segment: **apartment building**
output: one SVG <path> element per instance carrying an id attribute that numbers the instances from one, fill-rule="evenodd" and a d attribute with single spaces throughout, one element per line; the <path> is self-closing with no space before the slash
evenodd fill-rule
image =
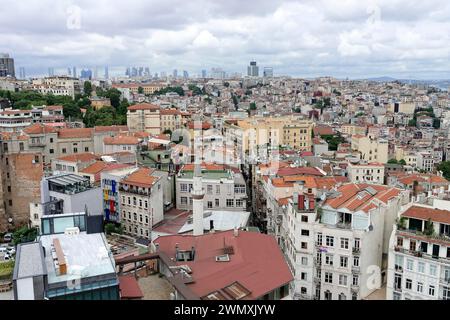
<path id="1" fill-rule="evenodd" d="M 42 94 L 51 94 L 59 96 L 64 95 L 70 96 L 75 99 L 75 95 L 81 93 L 80 87 L 80 83 L 79 79 L 65 76 L 52 76 L 50 77 L 40 78 L 32 80 L 32 85 L 34 89 L 38 91 Z"/>
<path id="2" fill-rule="evenodd" d="M 380 163 L 372 162 L 374 163 L 362 164 L 355 164 L 349 163 L 347 167 L 347 172 L 350 182 L 355 183 L 367 183 L 380 184 L 384 184 L 385 170 L 385 166 Z"/>
<path id="3" fill-rule="evenodd" d="M 30 110 L 24 110 L 12 109 L 11 108 L 0 111 L 0 132 L 18 132 L 24 129 L 32 124 L 32 114 Z"/>
<path id="4" fill-rule="evenodd" d="M 184 122 L 180 111 L 176 109 L 161 109 L 160 112 L 160 118 L 161 132 L 163 133 L 167 131 L 173 132 L 178 129 L 182 128 L 184 124 Z"/>
<path id="5" fill-rule="evenodd" d="M 205 195 L 204 196 L 204 209 L 212 210 L 245 211 L 247 206 L 246 202 L 247 198 L 246 186 L 244 178 L 238 169 L 223 165 L 203 163 L 201 166 L 202 172 L 202 183 Z M 193 202 L 191 192 L 193 187 L 194 175 L 194 164 L 188 164 L 182 167 L 175 179 L 176 208 L 182 210 L 192 210 L 192 206 Z"/>
<path id="6" fill-rule="evenodd" d="M 450 210 L 439 209 L 434 206 L 425 205 L 412 202 L 399 213 L 399 219 L 391 235 L 389 250 L 388 276 L 387 285 L 387 299 L 392 300 L 450 300 Z M 450 208 L 450 204 L 447 200 L 446 209 Z"/>
<path id="7" fill-rule="evenodd" d="M 232 141 L 236 141 L 239 150 L 243 152 L 254 151 L 258 146 L 273 145 L 286 145 L 298 150 L 311 151 L 312 143 L 312 131 L 315 124 L 308 120 L 304 120 L 300 117 L 296 116 L 289 116 L 291 117 L 263 118 L 254 117 L 250 119 L 231 121 L 225 121 L 224 128 L 227 135 L 232 138 Z"/>
<path id="8" fill-rule="evenodd" d="M 103 197 L 103 204 L 104 220 L 107 222 L 112 221 L 110 222 L 121 223 L 121 218 L 119 185 L 123 178 L 124 178 L 139 169 L 135 167 L 129 167 L 125 168 L 117 169 L 109 171 L 101 172 L 101 185 Z"/>
<path id="9" fill-rule="evenodd" d="M 318 205 L 314 196 L 307 194 L 301 186 L 292 198 L 288 200 L 286 215 L 283 220 L 282 247 L 294 277 L 290 291 L 295 299 L 352 300 L 363 299 L 380 287 L 384 280 L 385 266 L 383 259 L 383 253 L 387 254 L 389 238 L 397 212 L 402 204 L 408 201 L 408 192 L 380 185 L 362 184 L 346 184 L 326 194 L 325 201 Z"/>
<path id="10" fill-rule="evenodd" d="M 113 137 L 105 137 L 103 143 L 103 153 L 106 154 L 127 151 L 127 152 L 136 153 L 139 145 L 142 140 L 134 136 L 117 135 Z"/>
<path id="11" fill-rule="evenodd" d="M 121 199 L 120 207 L 121 213 L 121 223 L 124 228 L 125 233 L 135 237 L 151 239 L 151 231 L 154 225 L 162 221 L 164 217 L 163 198 L 163 191 L 162 178 L 154 173 L 153 169 L 143 167 L 133 172 L 124 178 L 119 185 L 119 192 Z"/>
<path id="12" fill-rule="evenodd" d="M 57 145 L 58 155 L 64 155 L 68 154 L 77 153 L 93 152 L 94 148 L 94 143 L 93 139 L 94 129 L 92 128 L 65 128 L 58 131 L 58 136 Z"/>
<path id="13" fill-rule="evenodd" d="M 387 140 L 379 139 L 372 139 L 368 137 L 361 135 L 353 135 L 351 141 L 352 149 L 358 151 L 361 155 L 361 159 L 370 162 L 378 162 L 383 164 L 388 162 L 388 146 L 389 145 Z"/>
<path id="14" fill-rule="evenodd" d="M 143 92 L 143 94 L 148 95 L 154 94 L 156 91 L 160 90 L 166 86 L 166 85 L 163 84 L 154 82 L 156 83 L 116 83 L 112 85 L 112 87 L 117 89 L 122 92 L 127 92 L 127 91 L 131 93 L 136 94 L 139 92 L 139 88 L 142 88 Z"/>
<path id="15" fill-rule="evenodd" d="M 128 107 L 127 116 L 127 126 L 131 132 L 142 131 L 157 135 L 161 133 L 160 107 L 156 105 L 147 103 L 141 103 Z"/>
<path id="16" fill-rule="evenodd" d="M 423 170 L 429 172 L 434 170 L 435 160 L 431 152 L 419 152 L 416 154 L 417 160 L 417 168 L 421 170 Z"/>

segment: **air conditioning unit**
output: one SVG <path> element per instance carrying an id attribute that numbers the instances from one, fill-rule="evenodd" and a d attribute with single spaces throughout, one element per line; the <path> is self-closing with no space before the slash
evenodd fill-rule
<path id="1" fill-rule="evenodd" d="M 66 228 L 64 232 L 65 235 L 76 235 L 80 234 L 80 231 L 78 227 L 68 227 L 70 228 Z"/>

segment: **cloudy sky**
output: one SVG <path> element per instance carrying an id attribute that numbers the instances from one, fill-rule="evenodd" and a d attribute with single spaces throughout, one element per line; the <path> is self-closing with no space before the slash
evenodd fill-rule
<path id="1" fill-rule="evenodd" d="M 212 67 L 220 67 L 229 72 L 246 72 L 246 66 L 251 59 L 255 59 L 261 67 L 272 66 L 276 75 L 286 74 L 294 76 L 311 77 L 326 75 L 354 78 L 382 76 L 423 79 L 450 79 L 450 1 L 444 0 L 307 0 L 301 1 L 253 0 L 159 0 L 95 0 L 0 0 L 1 15 L 0 24 L 0 52 L 8 52 L 15 58 L 17 71 L 22 66 L 26 68 L 28 75 L 46 71 L 48 67 L 63 68 L 69 66 L 88 67 L 109 65 L 110 69 L 122 72 L 126 66 L 141 65 L 150 67 L 151 72 L 171 71 L 175 68 L 195 74 Z"/>

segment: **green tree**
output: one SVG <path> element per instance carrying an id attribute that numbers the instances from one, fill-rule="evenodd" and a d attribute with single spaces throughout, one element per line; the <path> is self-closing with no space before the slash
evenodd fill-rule
<path id="1" fill-rule="evenodd" d="M 143 87 L 139 86 L 138 88 L 138 92 L 139 94 L 143 94 L 144 92 L 144 91 Z"/>
<path id="2" fill-rule="evenodd" d="M 257 108 L 256 103 L 255 102 L 251 102 L 249 106 L 250 110 L 256 110 Z"/>
<path id="3" fill-rule="evenodd" d="M 398 162 L 394 157 L 393 159 L 389 159 L 387 163 L 390 164 L 398 164 Z"/>
<path id="4" fill-rule="evenodd" d="M 73 102 L 69 102 L 71 103 L 67 103 L 63 104 L 63 113 L 65 118 L 71 118 L 71 120 L 75 120 L 80 119 L 82 118 L 82 114 L 79 106 L 78 106 Z"/>
<path id="5" fill-rule="evenodd" d="M 448 180 L 450 180 L 450 161 L 442 161 L 437 167 L 438 170 L 441 171 L 442 171 L 444 177 Z"/>
<path id="6" fill-rule="evenodd" d="M 406 165 L 406 161 L 403 159 L 401 159 L 401 161 L 400 159 L 398 163 L 402 165 Z"/>
<path id="7" fill-rule="evenodd" d="M 31 242 L 35 240 L 38 234 L 37 229 L 35 228 L 29 228 L 26 226 L 24 226 L 14 232 L 12 237 L 14 245 L 16 245 L 20 243 Z"/>
<path id="8" fill-rule="evenodd" d="M 85 95 L 88 96 L 90 96 L 92 92 L 93 88 L 92 90 L 92 85 L 90 81 L 85 81 L 84 84 L 84 90 L 83 90 Z"/>

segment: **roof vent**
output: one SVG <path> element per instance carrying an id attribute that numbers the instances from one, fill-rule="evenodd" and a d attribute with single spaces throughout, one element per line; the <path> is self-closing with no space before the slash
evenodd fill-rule
<path id="1" fill-rule="evenodd" d="M 216 262 L 226 262 L 230 261 L 230 258 L 228 254 L 225 254 L 221 255 L 215 257 Z"/>

